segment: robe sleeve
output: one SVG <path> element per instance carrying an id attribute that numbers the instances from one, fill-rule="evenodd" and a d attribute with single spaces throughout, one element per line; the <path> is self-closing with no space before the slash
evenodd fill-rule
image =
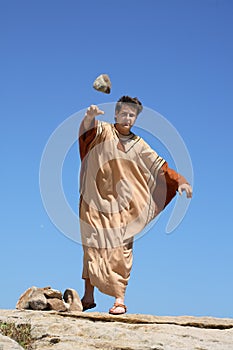
<path id="1" fill-rule="evenodd" d="M 89 148 L 89 147 L 96 136 L 97 130 L 98 121 L 94 119 L 93 120 L 91 126 L 87 129 L 89 130 L 85 130 L 84 125 L 84 119 L 82 122 L 79 129 L 79 147 L 80 157 L 82 161 L 88 152 Z"/>
<path id="2" fill-rule="evenodd" d="M 153 194 L 153 198 L 157 206 L 158 210 L 158 212 L 161 212 L 169 203 L 175 196 L 178 189 L 179 185 L 183 184 L 188 183 L 186 179 L 181 175 L 174 170 L 168 167 L 168 163 L 166 162 L 165 162 L 160 169 L 158 173 L 156 186 L 155 190 Z"/>

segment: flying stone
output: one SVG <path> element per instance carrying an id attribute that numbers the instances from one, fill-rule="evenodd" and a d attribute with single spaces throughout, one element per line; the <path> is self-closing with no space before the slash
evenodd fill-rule
<path id="1" fill-rule="evenodd" d="M 106 74 L 102 74 L 96 78 L 93 84 L 93 88 L 97 90 L 98 91 L 108 94 L 111 92 L 111 82 L 109 76 Z"/>

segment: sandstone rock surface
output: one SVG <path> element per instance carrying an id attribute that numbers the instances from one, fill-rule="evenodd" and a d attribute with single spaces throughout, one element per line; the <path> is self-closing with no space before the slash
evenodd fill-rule
<path id="1" fill-rule="evenodd" d="M 103 350 L 233 350 L 233 319 L 225 319 L 206 317 L 195 317 L 187 316 L 173 317 L 131 314 L 116 316 L 105 313 L 87 312 L 89 313 L 77 312 L 64 312 L 60 313 L 53 311 L 9 310 L 0 310 L 0 323 L 30 324 L 31 326 L 32 349 L 45 350 L 92 350 L 96 349 Z"/>

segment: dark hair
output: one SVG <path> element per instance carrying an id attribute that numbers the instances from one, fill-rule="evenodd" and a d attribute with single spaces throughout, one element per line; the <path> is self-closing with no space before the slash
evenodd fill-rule
<path id="1" fill-rule="evenodd" d="M 133 97 L 127 96 L 122 96 L 117 102 L 115 108 L 115 113 L 119 112 L 124 104 L 129 104 L 129 105 L 137 110 L 137 115 L 141 112 L 143 108 L 142 104 L 138 99 L 137 97 L 131 98 Z"/>

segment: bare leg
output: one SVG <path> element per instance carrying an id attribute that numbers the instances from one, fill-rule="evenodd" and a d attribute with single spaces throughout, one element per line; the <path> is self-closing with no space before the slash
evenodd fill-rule
<path id="1" fill-rule="evenodd" d="M 85 290 L 84 295 L 82 299 L 82 303 L 94 303 L 94 286 L 91 285 L 90 280 L 91 279 L 85 279 Z"/>
<path id="2" fill-rule="evenodd" d="M 94 302 L 94 286 L 91 285 L 90 280 L 91 279 L 85 279 L 85 292 L 83 298 L 81 300 L 83 308 L 83 311 L 85 311 L 92 308 L 96 307 L 96 304 Z"/>

